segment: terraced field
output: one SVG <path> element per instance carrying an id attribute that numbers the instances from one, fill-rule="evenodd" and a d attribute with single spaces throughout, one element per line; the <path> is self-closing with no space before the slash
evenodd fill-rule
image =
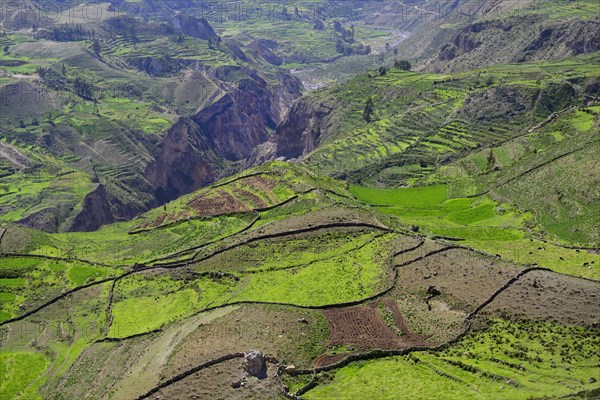
<path id="1" fill-rule="evenodd" d="M 346 177 L 352 181 L 367 184 L 410 184 L 421 179 L 430 181 L 429 175 L 442 172 L 445 177 L 464 174 L 464 170 L 449 169 L 449 162 L 462 159 L 474 150 L 481 148 L 492 148 L 516 141 L 531 130 L 547 131 L 546 123 L 550 120 L 552 126 L 564 126 L 573 118 L 573 126 L 565 132 L 586 132 L 594 127 L 593 107 L 589 109 L 573 99 L 574 108 L 580 107 L 580 111 L 565 110 L 556 116 L 541 106 L 533 104 L 539 88 L 543 88 L 542 96 L 560 87 L 550 83 L 545 88 L 541 83 L 551 71 L 555 79 L 591 79 L 597 75 L 591 65 L 597 62 L 595 56 L 586 56 L 569 62 L 528 64 L 492 67 L 484 70 L 452 74 L 431 74 L 407 72 L 392 68 L 383 75 L 372 72 L 362 74 L 342 86 L 316 92 L 307 97 L 307 102 L 338 105 L 326 119 L 328 125 L 327 134 L 319 138 L 320 145 L 304 157 L 304 163 L 328 174 Z M 365 101 L 371 95 L 375 100 L 374 122 L 368 123 L 361 118 Z M 488 167 L 495 168 L 499 165 L 478 164 L 479 173 L 486 173 Z M 547 106 L 552 111 L 561 109 L 557 104 Z M 512 107 L 519 104 L 517 113 Z"/>
<path id="2" fill-rule="evenodd" d="M 591 399 L 600 397 L 600 191 L 600 79 L 596 21 L 600 12 L 594 0 L 441 2 L 287 0 L 219 2 L 128 1 L 97 4 L 22 0 L 26 7 L 16 14 L 9 3 L 0 24 L 0 399 L 365 399 Z M 33 26 L 27 21 L 33 9 L 54 5 Z M 103 13 L 92 21 L 83 13 L 91 7 Z"/>
<path id="3" fill-rule="evenodd" d="M 27 390 L 75 396 L 82 389 L 71 382 L 83 380 L 87 391 L 112 398 L 220 392 L 222 396 L 280 396 L 279 381 L 291 392 L 309 398 L 345 396 L 355 390 L 390 399 L 407 381 L 422 382 L 426 379 L 451 394 L 467 390 L 490 397 L 500 389 L 519 399 L 557 391 L 556 381 L 570 378 L 560 393 L 588 392 L 596 387 L 587 381 L 597 361 L 585 346 L 594 346 L 598 329 L 590 326 L 599 318 L 592 305 L 598 289 L 598 282 L 555 272 L 591 277 L 598 276 L 598 255 L 557 247 L 569 266 L 584 260 L 591 268 L 567 269 L 537 256 L 538 268 L 503 255 L 485 254 L 475 240 L 449 240 L 438 235 L 444 226 L 462 226 L 462 231 L 479 238 L 479 227 L 488 227 L 489 242 L 503 241 L 501 232 L 517 230 L 524 217 L 516 211 L 511 217 L 499 218 L 494 200 L 448 199 L 448 185 L 389 190 L 350 187 L 295 165 L 275 162 L 227 179 L 126 223 L 112 225 L 95 233 L 45 234 L 11 226 L 2 236 L 2 312 L 4 391 L 23 394 Z M 239 365 L 234 360 L 254 346 L 273 356 L 265 380 L 247 379 L 244 388 L 233 390 L 217 382 L 235 381 Z M 544 347 L 545 337 L 564 337 L 563 364 L 569 360 L 571 370 L 567 372 L 556 358 L 556 349 Z M 212 198 L 222 198 L 226 192 L 235 207 L 216 214 L 207 206 Z M 122 360 L 120 366 L 133 365 L 138 375 L 109 370 L 108 359 Z M 513 342 L 528 331 L 524 353 L 515 353 Z M 28 365 L 29 377 L 17 377 L 16 364 Z M 403 375 L 381 384 L 377 379 L 383 369 L 390 376 Z M 413 386 L 414 393 L 427 396 L 424 383 Z M 221 378 L 206 383 L 206 373 L 217 373 Z M 83 243 L 95 243 L 101 250 L 92 253 Z M 574 334 L 585 339 L 573 349 Z M 114 249 L 116 254 L 104 255 L 103 249 Z M 248 314 L 255 316 L 252 323 L 244 321 Z M 37 382 L 24 388 L 22 380 Z M 47 349 L 43 355 L 36 351 L 40 346 Z M 132 386 L 134 375 L 143 377 Z M 537 300 L 549 306 L 534 307 Z M 357 360 L 391 356 L 371 361 Z"/>

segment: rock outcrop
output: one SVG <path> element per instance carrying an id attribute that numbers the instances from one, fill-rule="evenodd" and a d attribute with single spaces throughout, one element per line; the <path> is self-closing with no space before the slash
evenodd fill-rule
<path id="1" fill-rule="evenodd" d="M 197 124 L 188 118 L 183 118 L 168 131 L 160 146 L 160 151 L 154 162 L 149 165 L 146 171 L 146 177 L 152 184 L 154 188 L 154 194 L 159 205 L 179 197 L 182 194 L 190 192 L 211 182 L 214 178 L 213 170 L 210 164 L 211 159 L 215 158 L 214 154 L 210 154 L 210 145 L 204 133 Z"/>
<path id="2" fill-rule="evenodd" d="M 294 104 L 285 119 L 278 127 L 275 133 L 268 144 L 264 144 L 256 149 L 250 159 L 255 165 L 268 159 L 295 159 L 300 158 L 318 147 L 328 133 L 328 128 L 330 124 L 329 117 L 333 110 L 331 106 L 321 103 L 317 104 L 313 103 L 310 99 L 304 98 Z"/>
<path id="3" fill-rule="evenodd" d="M 276 66 L 280 66 L 284 61 L 272 51 L 263 41 L 259 40 L 253 40 L 247 47 L 256 53 L 255 54 L 263 59 L 269 63 Z"/>
<path id="4" fill-rule="evenodd" d="M 453 35 L 447 43 L 441 47 L 436 56 L 429 60 L 426 64 L 426 69 L 438 72 L 447 71 L 459 71 L 507 63 L 518 63 L 542 60 L 557 60 L 580 54 L 596 52 L 600 50 L 600 17 L 592 18 L 588 20 L 577 20 L 548 21 L 542 18 L 527 16 L 520 16 L 499 20 L 493 20 L 476 22 L 461 29 Z"/>
<path id="5" fill-rule="evenodd" d="M 250 69 L 230 66 L 218 68 L 210 72 L 211 78 L 219 84 L 220 91 L 214 97 L 211 104 L 205 107 L 189 118 L 183 118 L 170 129 L 159 146 L 160 150 L 146 170 L 145 177 L 154 186 L 157 205 L 174 199 L 208 184 L 218 177 L 229 164 L 247 160 L 254 150 L 269 140 L 269 132 L 277 127 L 289 109 L 289 104 L 301 94 L 300 82 L 295 78 L 283 73 L 278 77 L 279 85 L 269 85 L 266 80 Z"/>

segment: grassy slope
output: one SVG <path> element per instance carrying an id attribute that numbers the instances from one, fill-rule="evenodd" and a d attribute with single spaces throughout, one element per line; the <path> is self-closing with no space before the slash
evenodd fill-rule
<path id="1" fill-rule="evenodd" d="M 512 399 L 551 398 L 579 391 L 597 389 L 598 385 L 589 381 L 597 374 L 598 355 L 592 349 L 599 345 L 597 332 L 587 331 L 583 328 L 562 326 L 549 323 L 518 323 L 496 320 L 487 330 L 472 333 L 456 344 L 443 351 L 422 353 L 401 357 L 354 363 L 320 379 L 323 384 L 303 396 L 308 399 L 343 398 L 365 396 L 383 399 L 428 399 L 444 394 L 444 399 L 485 399 L 508 398 Z"/>
<path id="2" fill-rule="evenodd" d="M 563 273 L 588 277 L 596 279 L 600 276 L 600 257 L 585 251 L 564 248 L 535 239 L 526 229 L 534 223 L 532 215 L 521 211 L 510 204 L 499 202 L 488 196 L 476 198 L 448 198 L 448 184 L 404 189 L 375 189 L 352 186 L 351 191 L 361 201 L 372 204 L 381 212 L 395 216 L 404 223 L 419 227 L 420 229 L 433 234 L 463 239 L 460 243 L 491 254 L 498 254 L 508 260 L 523 264 L 536 264 Z"/>
<path id="3" fill-rule="evenodd" d="M 351 181 L 373 186 L 448 184 L 448 198 L 462 198 L 491 190 L 492 197 L 505 203 L 504 207 L 532 213 L 538 223 L 536 232 L 554 242 L 594 247 L 598 242 L 598 214 L 595 210 L 597 173 L 583 173 L 595 170 L 598 134 L 598 107 L 583 104 L 581 93 L 563 105 L 551 103 L 560 99 L 558 92 L 546 97 L 568 78 L 588 82 L 596 73 L 591 65 L 597 61 L 598 55 L 588 55 L 573 60 L 492 67 L 483 70 L 449 75 L 418 74 L 392 70 L 384 76 L 362 75 L 343 85 L 312 94 L 311 101 L 327 102 L 338 105 L 328 120 L 332 134 L 325 137 L 323 143 L 305 158 L 304 163 L 315 170 L 333 175 L 346 174 Z M 375 100 L 375 121 L 367 124 L 362 118 L 363 99 L 372 94 Z M 475 218 L 492 217 L 490 206 L 482 200 L 475 203 L 483 214 Z M 501 111 L 511 102 L 521 104 L 523 113 Z M 461 215 L 455 214 L 450 220 L 461 224 Z M 543 186 L 531 184 L 541 179 L 549 183 Z M 447 206 L 458 208 L 459 200 Z M 377 205 L 377 199 L 364 200 Z M 557 115 L 549 118 L 552 109 Z M 495 224 L 507 222 L 500 219 Z"/>
<path id="4" fill-rule="evenodd" d="M 213 195 L 216 189 L 208 189 L 180 199 L 128 223 L 113 224 L 95 233 L 48 235 L 12 226 L 2 243 L 2 251 L 15 250 L 66 257 L 76 256 L 117 265 L 146 261 L 236 233 L 260 214 L 256 227 L 277 230 L 296 216 L 309 220 L 318 208 L 337 206 L 358 207 L 364 215 L 404 226 L 417 224 L 422 232 L 464 238 L 466 244 L 521 263 L 535 262 L 561 272 L 598 278 L 598 256 L 533 241 L 523 229 L 533 229 L 535 234 L 550 232 L 564 240 L 587 243 L 594 234 L 592 223 L 581 232 L 568 232 L 566 223 L 578 209 L 580 221 L 589 221 L 593 204 L 586 189 L 566 198 L 577 204 L 561 204 L 558 211 L 547 212 L 536 200 L 540 193 L 526 194 L 519 180 L 496 191 L 516 203 L 517 207 L 493 196 L 473 199 L 462 196 L 502 181 L 531 166 L 531 149 L 548 147 L 549 151 L 534 160 L 541 161 L 553 151 L 568 150 L 567 144 L 597 136 L 597 118 L 580 109 L 545 128 L 539 136 L 526 137 L 529 143 L 495 149 L 495 163 L 502 168 L 496 174 L 487 170 L 487 152 L 481 151 L 442 168 L 436 163 L 422 166 L 419 161 L 475 148 L 474 138 L 485 145 L 515 135 L 515 131 L 499 131 L 500 124 L 488 124 L 474 136 L 465 120 L 447 121 L 464 103 L 468 87 L 479 85 L 478 91 L 493 90 L 498 84 L 487 85 L 473 74 L 460 75 L 459 81 L 432 90 L 431 81 L 448 77 L 391 72 L 386 77 L 358 80 L 335 93 L 348 105 L 348 115 L 339 119 L 340 133 L 326 149 L 336 148 L 319 166 L 320 172 L 339 166 L 352 170 L 402 153 L 405 146 L 418 142 L 415 162 L 405 167 L 389 167 L 380 175 L 391 182 L 413 182 L 419 178 L 435 186 L 395 190 L 380 190 L 355 187 L 349 191 L 377 210 L 366 212 L 367 207 L 344 197 L 348 195 L 344 184 L 280 162 L 263 169 L 276 181 L 275 189 L 263 191 L 239 181 L 224 188 L 236 197 L 239 189 L 246 190 L 272 205 L 298 194 L 301 198 L 275 210 L 205 218 L 188 204 L 196 196 Z M 194 270 L 228 270 L 240 275 L 241 280 L 199 278 L 184 274 L 150 276 L 133 275 L 116 284 L 112 307 L 113 323 L 106 332 L 106 310 L 109 283 L 53 306 L 32 318 L 15 324 L 0 356 L 1 391 L 16 394 L 29 382 L 24 396 L 34 398 L 38 386 L 47 380 L 58 381 L 90 343 L 107 335 L 121 337 L 168 326 L 208 306 L 244 299 L 287 302 L 310 305 L 359 299 L 374 292 L 383 279 L 391 234 L 373 240 L 374 234 L 351 233 L 313 241 L 289 240 L 282 246 L 270 241 L 238 256 L 274 251 L 274 255 L 251 265 L 233 264 L 236 256 L 194 266 Z M 363 396 L 366 392 L 377 398 L 396 398 L 401 392 L 409 398 L 430 398 L 443 391 L 456 397 L 496 398 L 500 390 L 513 398 L 569 393 L 594 387 L 586 383 L 597 362 L 597 332 L 544 324 L 498 322 L 488 332 L 473 334 L 445 352 L 353 364 L 336 373 L 331 384 L 310 391 L 307 397 Z M 83 265 L 72 260 L 58 262 L 3 258 L 0 282 L 0 318 L 5 319 L 33 306 L 68 288 L 121 272 L 122 268 Z M 536 87 L 536 79 L 552 72 L 559 79 L 593 75 L 593 58 L 562 63 L 496 67 L 486 73 L 520 88 Z M 377 81 L 378 121 L 368 126 L 360 122 L 361 104 L 352 91 L 364 90 L 363 83 Z M 384 105 L 382 98 L 397 85 L 430 91 L 424 98 Z M 574 162 L 592 166 L 593 151 L 578 153 L 555 164 L 562 174 L 577 173 Z M 129 101 L 114 101 L 118 106 L 100 106 L 117 121 L 127 113 L 148 117 L 144 103 L 140 115 Z M 543 168 L 522 180 L 549 178 L 558 192 L 569 185 Z M 28 333 L 49 327 L 59 326 L 42 343 Z M 492 356 L 525 366 L 527 373 L 490 361 Z M 92 111 L 82 101 L 70 110 L 75 119 Z M 249 196 L 238 196 L 238 200 L 249 209 L 257 207 Z M 316 186 L 339 194 L 301 193 Z M 150 224 L 150 232 L 127 234 Z M 498 376 L 511 378 L 523 386 L 516 387 Z M 579 178 L 593 185 L 593 173 Z M 410 132 L 391 129 L 397 126 L 410 127 Z M 544 199 L 551 206 L 558 203 L 550 196 Z M 400 90 L 392 95 L 401 99 L 406 93 Z M 443 360 L 463 362 L 457 367 Z M 511 162 L 513 154 L 521 155 L 517 162 Z M 431 128 L 444 121 L 444 128 Z M 524 121 L 517 121 L 515 126 L 526 126 Z M 581 265 L 594 261 L 590 269 Z M 347 155 L 358 153 L 357 161 Z M 343 290 L 334 290 L 343 281 Z"/>

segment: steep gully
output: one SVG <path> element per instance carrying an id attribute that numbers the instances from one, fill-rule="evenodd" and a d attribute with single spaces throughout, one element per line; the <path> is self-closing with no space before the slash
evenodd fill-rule
<path id="1" fill-rule="evenodd" d="M 93 231 L 104 225 L 120 220 L 129 219 L 141 212 L 160 206 L 181 196 L 208 185 L 221 177 L 226 176 L 246 167 L 255 149 L 268 142 L 271 132 L 275 131 L 285 118 L 293 104 L 302 94 L 302 82 L 284 70 L 277 71 L 274 76 L 268 77 L 251 68 L 235 66 L 222 66 L 210 71 L 205 77 L 218 89 L 207 98 L 207 105 L 193 113 L 182 117 L 154 144 L 142 147 L 149 153 L 140 170 L 129 171 L 138 178 L 135 190 L 146 195 L 142 205 L 132 208 L 128 201 L 102 185 L 87 195 L 70 231 Z M 138 142 L 148 138 L 125 138 Z"/>
<path id="2" fill-rule="evenodd" d="M 269 132 L 275 130 L 284 118 L 294 100 L 302 95 L 301 84 L 299 80 L 284 72 L 278 74 L 275 85 L 269 83 L 255 72 L 247 68 L 233 67 L 222 67 L 215 72 L 214 81 L 221 88 L 212 104 L 202 109 L 194 115 L 182 118 L 167 132 L 153 161 L 147 167 L 145 177 L 151 184 L 154 190 L 155 206 L 160 205 L 205 186 L 227 171 L 227 164 L 233 169 L 242 164 L 249 158 L 253 150 L 269 140 Z M 234 83 L 223 80 L 230 74 L 241 74 L 245 77 Z"/>

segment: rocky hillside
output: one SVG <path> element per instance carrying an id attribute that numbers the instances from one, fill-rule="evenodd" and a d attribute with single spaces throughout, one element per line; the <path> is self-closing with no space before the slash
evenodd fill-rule
<path id="1" fill-rule="evenodd" d="M 560 60 L 567 57 L 600 51 L 600 17 L 594 16 L 587 20 L 572 19 L 561 21 L 546 21 L 544 17 L 532 17 L 521 16 L 502 20 L 494 20 L 474 23 L 462 29 L 451 38 L 448 44 L 444 45 L 436 56 L 427 63 L 427 68 L 437 72 L 466 70 L 499 64 L 515 63 L 544 60 Z"/>
<path id="2" fill-rule="evenodd" d="M 405 79 L 393 71 L 385 78 L 385 67 L 391 67 L 398 58 L 410 59 L 415 70 L 431 72 L 467 71 L 497 64 L 561 59 L 598 51 L 598 15 L 592 2 L 584 0 L 543 4 L 502 0 L 487 0 L 475 3 L 458 1 L 441 5 L 436 1 L 322 2 L 319 6 L 300 4 L 296 7 L 275 6 L 251 23 L 230 9 L 218 11 L 206 3 L 170 1 L 127 4 L 117 1 L 99 4 L 100 15 L 92 20 L 86 17 L 84 1 L 47 10 L 43 1 L 29 1 L 22 11 L 9 2 L 1 19 L 7 34 L 0 36 L 1 140 L 31 161 L 26 165 L 15 163 L 7 153 L 2 158 L 0 174 L 4 186 L 3 221 L 16 221 L 50 231 L 89 230 L 111 221 L 124 220 L 241 169 L 272 159 L 303 160 L 335 176 L 393 186 L 420 177 L 434 165 L 461 157 L 475 144 L 485 147 L 535 125 L 555 111 L 581 105 L 585 96 L 596 96 L 588 74 L 564 77 L 557 87 L 545 84 L 546 75 L 536 72 L 535 85 L 509 84 L 519 76 L 530 83 L 529 75 L 489 71 L 455 77 L 419 75 Z M 445 147 L 445 126 L 485 132 L 475 140 Z M 314 92 L 299 100 L 303 90 L 299 77 L 312 89 L 340 82 L 356 74 L 363 74 L 348 85 Z M 374 121 L 366 124 L 362 117 L 366 93 L 374 95 Z M 46 11 L 35 25 L 14 23 L 30 10 Z M 246 10 L 263 6 L 247 0 L 242 3 Z M 65 24 L 61 17 L 66 10 L 74 17 Z M 383 64 L 383 72 L 361 73 Z M 479 124 L 482 111 L 494 111 Z M 559 93 L 558 107 L 549 98 Z M 492 134 L 497 129 L 506 129 L 512 133 Z M 89 216 L 97 205 L 99 217 Z M 347 148 L 359 156 L 346 157 Z"/>

